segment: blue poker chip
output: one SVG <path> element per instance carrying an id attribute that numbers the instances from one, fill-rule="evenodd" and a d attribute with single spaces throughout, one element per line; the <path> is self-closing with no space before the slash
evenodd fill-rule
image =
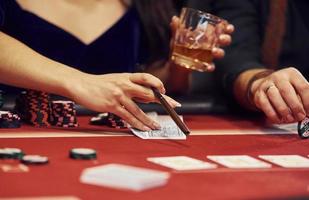
<path id="1" fill-rule="evenodd" d="M 298 123 L 298 134 L 302 139 L 306 139 L 309 138 L 309 119 L 307 116 L 306 118 Z"/>

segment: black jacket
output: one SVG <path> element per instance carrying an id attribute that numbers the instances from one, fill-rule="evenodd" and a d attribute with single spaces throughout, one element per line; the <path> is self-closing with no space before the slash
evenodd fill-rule
<path id="1" fill-rule="evenodd" d="M 264 38 L 265 28 L 268 19 L 269 11 L 269 0 L 213 0 L 215 1 L 190 0 L 190 4 L 194 7 L 203 10 L 209 11 L 227 20 L 234 25 L 236 29 L 233 35 L 233 42 L 231 46 L 225 48 L 226 52 L 225 58 L 217 62 L 216 74 L 222 82 L 224 88 L 231 96 L 234 80 L 242 72 L 248 69 L 265 67 L 261 60 L 261 46 Z M 286 29 L 282 45 L 282 49 L 279 58 L 279 68 L 292 66 L 298 68 L 307 79 L 309 78 L 309 64 L 308 60 L 309 54 L 309 1 L 303 0 L 288 0 L 288 8 L 286 14 Z"/>

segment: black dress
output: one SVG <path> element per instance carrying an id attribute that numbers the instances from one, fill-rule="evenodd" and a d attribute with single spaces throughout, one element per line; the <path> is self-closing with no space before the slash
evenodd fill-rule
<path id="1" fill-rule="evenodd" d="M 71 34 L 30 12 L 23 10 L 15 0 L 0 0 L 0 24 L 1 31 L 13 37 L 22 42 L 39 53 L 49 58 L 88 73 L 95 74 L 115 73 L 124 72 L 133 72 L 138 64 L 143 63 L 147 58 L 147 50 L 142 43 L 143 33 L 142 26 L 137 12 L 134 7 L 130 8 L 113 26 L 94 41 L 87 45 Z M 8 90 L 7 86 L 4 90 Z"/>

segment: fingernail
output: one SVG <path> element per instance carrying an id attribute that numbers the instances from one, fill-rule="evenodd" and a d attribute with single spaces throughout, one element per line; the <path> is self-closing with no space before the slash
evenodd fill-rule
<path id="1" fill-rule="evenodd" d="M 219 40 L 225 40 L 225 36 L 223 35 L 219 35 Z"/>
<path id="2" fill-rule="evenodd" d="M 143 126 L 143 130 L 146 131 L 151 131 L 151 129 L 149 127 L 145 126 Z"/>
<path id="3" fill-rule="evenodd" d="M 300 121 L 304 119 L 306 117 L 304 113 L 298 113 L 297 115 L 298 121 Z"/>
<path id="4" fill-rule="evenodd" d="M 293 122 L 294 121 L 294 117 L 290 114 L 288 114 L 286 118 L 286 121 L 289 122 Z"/>
<path id="5" fill-rule="evenodd" d="M 212 53 L 217 53 L 219 50 L 219 48 L 215 47 L 213 48 L 212 49 Z"/>
<path id="6" fill-rule="evenodd" d="M 162 89 L 162 94 L 165 94 L 166 92 L 166 90 L 164 86 Z"/>
<path id="7" fill-rule="evenodd" d="M 157 129 L 161 129 L 161 127 L 157 122 L 153 122 L 153 127 L 154 125 L 155 129 L 159 130 Z"/>
<path id="8" fill-rule="evenodd" d="M 179 102 L 175 102 L 174 106 L 175 104 L 175 107 L 182 107 L 182 106 Z"/>

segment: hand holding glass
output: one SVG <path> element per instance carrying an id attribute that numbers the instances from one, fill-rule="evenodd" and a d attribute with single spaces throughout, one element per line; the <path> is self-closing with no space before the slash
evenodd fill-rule
<path id="1" fill-rule="evenodd" d="M 180 17 L 180 22 L 175 35 L 171 59 L 174 63 L 178 65 L 186 68 L 203 72 L 210 71 L 213 69 L 213 60 L 212 49 L 219 46 L 219 37 L 223 32 L 228 23 L 224 20 L 211 14 L 189 8 L 183 8 Z"/>

